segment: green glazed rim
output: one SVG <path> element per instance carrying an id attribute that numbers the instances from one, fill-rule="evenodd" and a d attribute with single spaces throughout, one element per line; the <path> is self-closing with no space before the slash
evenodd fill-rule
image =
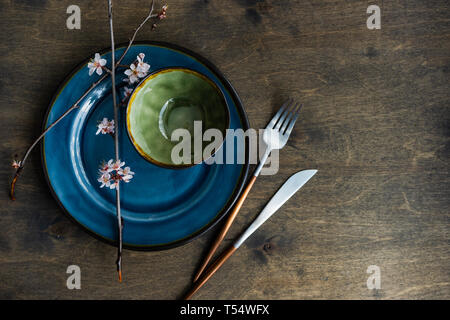
<path id="1" fill-rule="evenodd" d="M 229 128 L 230 122 L 230 118 L 229 107 L 224 94 L 220 88 L 213 81 L 203 74 L 197 71 L 184 67 L 172 67 L 155 70 L 148 75 L 136 86 L 131 95 L 128 102 L 126 112 L 126 122 L 127 132 L 131 142 L 139 154 L 145 159 L 154 164 L 165 168 L 176 169 L 188 168 L 197 165 L 207 160 L 207 159 L 203 159 L 200 163 L 180 164 L 171 164 L 159 161 L 154 158 L 142 149 L 142 147 L 137 143 L 136 139 L 133 135 L 131 128 L 131 112 L 133 103 L 139 91 L 145 87 L 146 83 L 162 74 L 174 71 L 181 71 L 192 74 L 207 82 L 215 89 L 223 103 L 226 117 L 225 130 Z M 208 159 L 215 155 L 218 149 L 223 146 L 224 140 L 222 143 Z M 222 132 L 225 136 L 225 132 Z"/>

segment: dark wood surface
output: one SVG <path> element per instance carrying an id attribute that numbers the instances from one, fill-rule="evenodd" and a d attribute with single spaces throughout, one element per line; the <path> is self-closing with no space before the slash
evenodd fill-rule
<path id="1" fill-rule="evenodd" d="M 225 242 L 223 248 L 251 221 L 285 179 L 298 170 L 316 168 L 320 172 L 251 238 L 194 297 L 201 299 L 399 299 L 450 298 L 449 200 L 450 186 L 450 114 L 449 110 L 450 32 L 449 1 L 373 1 L 169 0 L 168 19 L 153 33 L 148 25 L 138 36 L 138 40 L 162 40 L 184 46 L 200 53 L 216 64 L 237 89 L 254 128 L 263 128 L 283 99 L 291 95 L 305 104 L 289 144 L 280 153 L 280 169 L 278 175 L 261 177 L 256 182 Z M 21 154 L 39 133 L 47 106 L 59 83 L 84 58 L 109 45 L 106 1 L 0 0 L 1 49 L 0 108 L 1 156 L 0 179 L 3 190 L 0 195 L 0 299 L 104 299 L 172 299 L 181 297 L 217 229 L 184 246 L 161 252 L 124 251 L 124 283 L 118 284 L 114 263 L 116 249 L 91 237 L 67 219 L 49 192 L 42 170 L 39 151 L 34 152 L 19 182 L 16 203 L 8 200 L 8 187 L 12 174 L 9 163 L 17 152 Z M 143 4 L 151 1 L 115 1 L 115 30 L 117 42 L 125 42 L 147 10 Z M 79 4 L 82 16 L 81 30 L 67 30 L 65 9 L 71 4 Z M 382 11 L 382 30 L 368 30 L 366 24 L 368 4 L 378 4 Z M 81 266 L 81 290 L 68 290 L 66 269 L 71 263 Z M 369 290 L 366 285 L 368 265 L 378 265 L 381 270 L 381 290 Z"/>

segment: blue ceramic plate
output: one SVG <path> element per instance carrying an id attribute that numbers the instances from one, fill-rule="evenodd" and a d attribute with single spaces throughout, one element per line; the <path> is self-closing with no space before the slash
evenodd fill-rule
<path id="1" fill-rule="evenodd" d="M 248 164 L 220 165 L 201 164 L 190 168 L 174 170 L 162 168 L 148 162 L 137 153 L 126 132 L 125 119 L 126 107 L 122 107 L 120 117 L 120 157 L 136 174 L 129 183 L 121 185 L 122 214 L 124 219 L 124 246 L 131 249 L 153 250 L 170 248 L 184 243 L 203 233 L 214 225 L 230 210 L 242 188 L 248 172 Z M 53 194 L 66 213 L 76 222 L 92 234 L 112 244 L 116 243 L 115 191 L 107 188 L 100 188 L 97 179 L 99 165 L 102 161 L 114 158 L 114 139 L 108 135 L 96 135 L 97 124 L 104 116 L 113 120 L 111 82 L 109 78 L 98 86 L 81 102 L 80 107 L 65 118 L 46 136 L 42 145 L 42 154 L 44 171 Z M 248 129 L 248 121 L 238 96 L 230 84 L 212 64 L 200 56 L 186 49 L 166 43 L 147 42 L 133 44 L 124 60 L 125 65 L 133 62 L 138 53 L 145 52 L 147 62 L 151 65 L 151 71 L 174 66 L 193 69 L 211 78 L 224 93 L 230 110 L 230 128 L 235 129 L 239 128 Z M 87 60 L 76 68 L 57 91 L 50 106 L 43 125 L 48 126 L 73 104 L 99 76 L 88 76 Z M 120 56 L 126 46 L 118 46 L 116 57 Z M 102 56 L 110 62 L 110 52 L 105 51 Z M 123 84 L 119 76 L 117 83 Z M 235 155 L 240 151 L 236 147 Z"/>

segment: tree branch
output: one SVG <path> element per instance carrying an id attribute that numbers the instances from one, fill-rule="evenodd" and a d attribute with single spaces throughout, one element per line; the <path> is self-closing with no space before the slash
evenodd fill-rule
<path id="1" fill-rule="evenodd" d="M 120 179 L 116 185 L 116 210 L 118 229 L 118 244 L 117 261 L 116 261 L 119 280 L 120 283 L 122 280 L 122 245 L 123 241 L 122 239 L 123 229 L 121 213 L 120 190 Z M 115 155 L 115 159 L 116 163 L 120 162 L 119 151 L 119 131 L 118 110 L 116 90 L 115 81 L 115 67 L 111 71 L 112 86 L 113 104 L 114 111 L 115 131 L 114 137 Z M 112 61 L 110 65 L 115 66 L 115 47 L 113 23 L 112 8 L 112 0 L 108 0 L 108 12 L 110 29 L 111 45 L 111 57 Z"/>
<path id="2" fill-rule="evenodd" d="M 20 174 L 25 164 L 28 157 L 29 157 L 30 153 L 42 138 L 58 123 L 75 109 L 78 108 L 78 104 L 100 83 L 109 75 L 105 74 L 98 80 L 91 85 L 77 101 L 58 118 L 44 130 L 41 134 L 32 144 L 26 151 L 24 156 L 20 162 L 20 166 L 16 170 L 10 189 L 10 198 L 15 201 L 15 185 Z"/>
<path id="3" fill-rule="evenodd" d="M 107 72 L 101 78 L 92 84 L 88 90 L 86 90 L 84 94 L 65 112 L 56 120 L 45 129 L 41 134 L 31 145 L 26 151 L 24 156 L 20 162 L 19 160 L 20 166 L 16 170 L 10 188 L 10 198 L 15 201 L 15 186 L 19 176 L 21 172 L 30 153 L 35 147 L 50 130 L 65 117 L 69 114 L 75 109 L 78 108 L 78 104 L 99 84 L 104 80 L 118 67 L 124 67 L 120 63 L 124 58 L 132 45 L 138 32 L 145 24 L 149 19 L 158 17 L 158 14 L 154 14 L 154 0 L 153 0 L 151 6 L 149 13 L 147 16 L 135 30 L 132 37 L 129 42 L 127 47 L 117 62 L 110 65 L 115 66 L 111 68 L 111 70 L 106 67 L 102 68 Z"/>
<path id="4" fill-rule="evenodd" d="M 148 20 L 152 18 L 156 18 L 158 16 L 157 14 L 153 14 L 154 10 L 154 0 L 152 0 L 151 8 L 148 15 L 147 16 L 135 30 L 132 37 L 129 41 L 129 43 L 127 47 L 122 55 L 119 59 L 116 64 L 116 67 L 120 64 L 124 57 L 127 53 L 135 39 L 136 36 L 139 31 L 145 24 Z"/>

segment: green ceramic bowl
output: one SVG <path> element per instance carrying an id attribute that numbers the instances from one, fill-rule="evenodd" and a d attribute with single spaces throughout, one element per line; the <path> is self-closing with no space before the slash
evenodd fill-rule
<path id="1" fill-rule="evenodd" d="M 185 68 L 169 68 L 156 71 L 148 76 L 136 87 L 129 100 L 127 110 L 127 128 L 129 136 L 138 153 L 149 161 L 157 165 L 170 168 L 178 168 L 189 167 L 202 162 L 194 158 L 194 147 L 192 143 L 190 159 L 189 163 L 175 164 L 171 158 L 172 150 L 180 141 L 171 141 L 172 132 L 181 128 L 188 130 L 194 143 L 194 121 L 202 121 L 202 135 L 205 130 L 213 128 L 219 130 L 224 138 L 230 121 L 229 112 L 225 98 L 221 90 L 210 79 L 196 71 Z M 212 142 L 208 141 L 202 143 L 202 153 L 204 148 Z"/>

